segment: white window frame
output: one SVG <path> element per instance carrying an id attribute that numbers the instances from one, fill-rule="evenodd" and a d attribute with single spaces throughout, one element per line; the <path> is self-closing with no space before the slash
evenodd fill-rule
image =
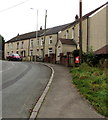
<path id="1" fill-rule="evenodd" d="M 9 46 L 9 42 L 8 45 L 8 50 L 10 47 Z"/>
<path id="2" fill-rule="evenodd" d="M 33 56 L 33 50 L 30 50 L 30 56 Z"/>
<path id="3" fill-rule="evenodd" d="M 51 48 L 48 49 L 48 54 L 49 54 L 53 53 L 53 49 Z"/>
<path id="4" fill-rule="evenodd" d="M 33 48 L 34 44 L 33 45 L 33 40 L 31 40 L 30 44 L 31 42 L 31 48 Z"/>
<path id="5" fill-rule="evenodd" d="M 61 52 L 62 54 L 61 50 L 61 46 L 58 46 L 58 58 L 60 55 Z"/>
<path id="6" fill-rule="evenodd" d="M 19 54 L 19 51 L 16 51 L 16 54 Z"/>
<path id="7" fill-rule="evenodd" d="M 41 46 L 43 46 L 44 40 L 45 39 L 41 38 Z"/>
<path id="8" fill-rule="evenodd" d="M 37 39 L 37 46 L 39 46 L 39 39 Z"/>
<path id="9" fill-rule="evenodd" d="M 43 49 L 41 49 L 41 57 L 43 57 Z"/>
<path id="10" fill-rule="evenodd" d="M 37 52 L 39 52 L 39 49 L 37 49 Z"/>
<path id="11" fill-rule="evenodd" d="M 70 38 L 69 37 L 69 30 L 66 30 L 66 39 Z"/>
<path id="12" fill-rule="evenodd" d="M 21 49 L 25 48 L 24 47 L 24 41 L 22 41 L 21 44 Z"/>
<path id="13" fill-rule="evenodd" d="M 75 37 L 75 30 L 73 26 L 72 31 L 72 39 L 76 38 Z"/>
<path id="14" fill-rule="evenodd" d="M 10 47 L 12 50 L 13 46 L 13 43 L 10 43 Z"/>
<path id="15" fill-rule="evenodd" d="M 78 37 L 79 39 L 79 34 L 80 30 L 79 23 L 78 25 Z"/>
<path id="16" fill-rule="evenodd" d="M 52 44 L 53 43 L 52 38 L 52 36 L 50 36 L 49 39 L 49 44 Z"/>
<path id="17" fill-rule="evenodd" d="M 19 49 L 19 42 L 17 42 L 17 49 Z"/>

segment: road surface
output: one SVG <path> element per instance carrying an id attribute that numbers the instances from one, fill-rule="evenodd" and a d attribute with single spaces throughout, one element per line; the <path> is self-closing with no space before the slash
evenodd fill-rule
<path id="1" fill-rule="evenodd" d="M 4 61 L 2 64 L 2 114 L 3 118 L 29 118 L 31 110 L 32 110 L 36 102 L 39 98 L 46 86 L 50 77 L 51 73 L 51 72 L 50 68 L 47 67 L 38 63 L 22 62 L 8 62 Z"/>

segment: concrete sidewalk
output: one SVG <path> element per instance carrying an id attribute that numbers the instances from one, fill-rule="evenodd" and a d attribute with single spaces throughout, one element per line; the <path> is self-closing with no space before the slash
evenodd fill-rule
<path id="1" fill-rule="evenodd" d="M 96 112 L 90 104 L 80 95 L 75 87 L 72 83 L 72 77 L 70 73 L 69 72 L 69 68 L 64 67 L 59 65 L 47 64 L 54 68 L 55 72 L 54 76 L 53 81 L 44 101 L 42 105 L 38 114 L 37 118 L 103 118 L 103 116 L 102 116 Z"/>

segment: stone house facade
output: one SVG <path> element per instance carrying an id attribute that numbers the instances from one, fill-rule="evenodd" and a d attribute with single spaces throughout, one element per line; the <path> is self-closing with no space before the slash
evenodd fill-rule
<path id="1" fill-rule="evenodd" d="M 66 54 L 67 52 L 71 52 L 77 49 L 79 49 L 79 20 L 77 17 L 74 22 L 67 24 L 54 27 L 46 29 L 46 31 L 41 29 L 41 30 L 35 32 L 25 33 L 27 34 L 18 35 L 5 43 L 5 59 L 7 55 L 11 53 L 17 53 L 23 56 L 23 60 L 32 60 L 34 61 L 38 59 L 43 60 L 43 56 L 44 58 L 47 54 L 47 57 L 51 55 L 51 54 L 55 54 L 56 55 L 55 59 L 57 60 L 55 61 L 60 61 L 60 59 L 57 55 L 61 53 Z M 95 53 L 98 54 L 108 54 L 108 27 L 107 23 L 108 15 L 108 2 L 103 5 L 99 7 L 94 10 L 83 16 L 82 27 L 82 44 L 83 52 L 87 52 L 88 51 L 92 48 Z M 66 40 L 69 41 L 71 40 L 72 43 L 75 43 L 73 44 L 67 44 Z M 63 42 L 65 41 L 66 43 L 64 44 Z M 44 37 L 45 39 L 45 44 L 44 41 Z M 36 36 L 37 33 L 37 38 Z M 45 37 L 44 35 L 45 33 Z"/>

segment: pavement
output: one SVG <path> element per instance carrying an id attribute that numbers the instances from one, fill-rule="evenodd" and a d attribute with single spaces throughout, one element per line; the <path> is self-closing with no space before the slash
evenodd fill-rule
<path id="1" fill-rule="evenodd" d="M 69 68 L 63 66 L 52 64 L 46 64 L 54 69 L 54 76 L 51 85 L 47 94 L 45 98 L 37 115 L 37 118 L 105 118 L 98 113 L 95 110 L 85 98 L 80 94 L 75 86 L 75 85 L 72 84 L 72 76 L 70 72 L 69 74 Z"/>

